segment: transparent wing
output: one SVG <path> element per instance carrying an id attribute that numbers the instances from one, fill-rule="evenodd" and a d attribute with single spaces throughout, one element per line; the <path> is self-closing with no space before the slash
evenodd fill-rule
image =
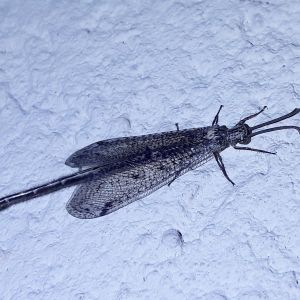
<path id="1" fill-rule="evenodd" d="M 84 167 L 92 167 L 112 164 L 130 159 L 133 157 L 143 156 L 149 149 L 151 151 L 162 147 L 171 148 L 175 148 L 179 146 L 192 144 L 195 137 L 200 138 L 208 133 L 206 132 L 212 127 L 206 127 L 204 128 L 199 128 L 176 131 L 165 132 L 156 134 L 111 139 L 97 142 L 87 146 L 75 152 L 66 160 L 65 164 L 71 167 L 77 168 Z"/>
<path id="2" fill-rule="evenodd" d="M 120 169 L 111 171 L 98 179 L 79 185 L 65 207 L 72 216 L 83 219 L 87 219 L 101 217 L 113 212 L 129 204 L 150 194 L 161 187 L 171 182 L 188 171 L 201 165 L 213 158 L 213 154 L 207 155 L 196 155 L 177 155 L 176 157 L 161 159 L 143 164 L 139 164 L 127 165 Z"/>

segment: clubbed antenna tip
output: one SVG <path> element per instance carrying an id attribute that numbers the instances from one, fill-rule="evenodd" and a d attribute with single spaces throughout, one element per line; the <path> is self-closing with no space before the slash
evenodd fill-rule
<path id="1" fill-rule="evenodd" d="M 283 116 L 267 122 L 258 125 L 250 128 L 253 131 L 259 128 L 272 124 L 276 123 L 281 121 L 292 117 L 300 112 L 300 108 L 295 108 L 292 112 Z M 288 129 L 296 129 L 299 133 L 300 135 L 300 127 L 294 126 L 278 126 L 280 127 L 276 127 L 259 131 L 251 134 L 250 137 L 253 137 L 260 134 L 273 131 Z"/>

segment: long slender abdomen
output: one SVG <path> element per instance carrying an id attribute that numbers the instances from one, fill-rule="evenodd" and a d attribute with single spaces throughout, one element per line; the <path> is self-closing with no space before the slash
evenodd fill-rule
<path id="1" fill-rule="evenodd" d="M 83 183 L 92 179 L 95 173 L 94 174 L 94 168 L 58 179 L 49 183 L 21 192 L 6 196 L 0 199 L 0 210 L 3 210 L 14 204 L 32 199 L 38 197 L 42 196 L 58 191 L 62 189 Z"/>

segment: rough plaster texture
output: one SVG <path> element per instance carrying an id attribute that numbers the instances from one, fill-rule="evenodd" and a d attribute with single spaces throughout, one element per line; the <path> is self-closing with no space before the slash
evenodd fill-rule
<path id="1" fill-rule="evenodd" d="M 0 197 L 75 172 L 63 164 L 71 153 L 93 142 L 109 138 L 174 130 L 177 121 L 182 129 L 210 125 L 220 104 L 224 104 L 219 123 L 231 127 L 242 118 L 266 105 L 269 109 L 248 124 L 254 125 L 289 112 L 300 105 L 300 4 L 298 0 L 240 1 L 236 0 L 118 1 L 1 1 L 0 9 Z M 300 299 L 300 136 L 295 130 L 265 134 L 254 138 L 251 146 L 277 152 L 277 156 L 228 149 L 222 154 L 228 174 L 237 185 L 233 187 L 225 178 L 214 161 L 181 177 L 169 187 L 165 187 L 149 196 L 105 217 L 92 220 L 78 220 L 69 215 L 64 208 L 74 189 L 68 189 L 12 207 L 0 213 L 0 298 L 4 300 L 17 299 L 166 299 L 213 300 Z M 283 123 L 300 126 L 300 116 Z M 183 244 L 175 235 L 177 229 L 183 234 Z"/>

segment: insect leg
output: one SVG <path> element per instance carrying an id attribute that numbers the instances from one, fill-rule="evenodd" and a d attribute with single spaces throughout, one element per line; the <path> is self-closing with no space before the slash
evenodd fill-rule
<path id="1" fill-rule="evenodd" d="M 168 184 L 169 187 L 177 178 L 181 176 L 181 174 L 180 176 L 181 172 L 185 169 L 183 168 L 181 169 L 175 173 L 175 176 Z M 189 170 L 194 170 L 194 169 L 190 167 Z"/>
<path id="2" fill-rule="evenodd" d="M 241 150 L 246 150 L 258 152 L 272 154 L 276 155 L 276 153 L 270 152 L 264 150 L 249 148 L 250 147 L 245 147 L 233 146 L 234 149 Z"/>
<path id="3" fill-rule="evenodd" d="M 223 106 L 224 105 L 221 105 L 212 123 L 212 126 L 217 125 L 218 125 L 218 120 L 219 114 Z"/>
<path id="4" fill-rule="evenodd" d="M 175 178 L 168 183 L 168 187 L 169 186 L 179 177 L 176 176 Z"/>
<path id="5" fill-rule="evenodd" d="M 180 170 L 175 173 L 175 176 L 168 184 L 169 187 L 180 175 L 179 175 L 182 170 L 183 169 Z"/>
<path id="6" fill-rule="evenodd" d="M 231 182 L 234 186 L 235 184 L 228 176 L 224 165 L 222 159 L 221 155 L 217 152 L 215 152 L 213 153 L 218 164 L 221 170 L 228 181 Z"/>
<path id="7" fill-rule="evenodd" d="M 239 121 L 237 125 L 240 125 L 245 123 L 246 121 L 255 117 L 264 111 L 267 107 L 268 106 L 264 106 L 262 110 L 261 110 L 257 113 L 249 116 Z"/>

